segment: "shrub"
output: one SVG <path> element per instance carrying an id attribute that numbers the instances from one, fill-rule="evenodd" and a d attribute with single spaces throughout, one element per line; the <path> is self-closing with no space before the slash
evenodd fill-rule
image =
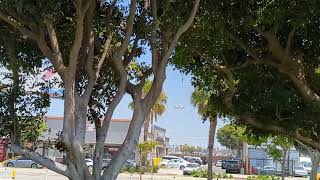
<path id="1" fill-rule="evenodd" d="M 207 170 L 197 170 L 199 171 L 194 171 L 190 174 L 194 177 L 206 178 L 208 177 L 208 173 Z M 230 176 L 224 173 L 223 174 L 219 173 L 213 173 L 212 176 L 214 178 L 222 178 L 226 179 L 233 178 L 233 177 L 231 174 Z"/>
<path id="2" fill-rule="evenodd" d="M 248 175 L 247 180 L 280 180 L 280 178 L 275 176 L 260 175 L 258 176 L 249 176 Z"/>

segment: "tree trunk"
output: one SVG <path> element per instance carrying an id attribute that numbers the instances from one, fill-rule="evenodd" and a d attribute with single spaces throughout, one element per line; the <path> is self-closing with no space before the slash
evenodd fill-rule
<path id="1" fill-rule="evenodd" d="M 310 175 L 310 180 L 316 180 L 317 172 L 319 166 L 320 160 L 320 154 L 319 150 L 314 150 L 312 154 L 309 154 L 310 158 L 311 158 L 312 166 L 311 172 Z"/>
<path id="2" fill-rule="evenodd" d="M 210 118 L 210 125 L 209 134 L 208 151 L 209 149 L 208 158 L 208 178 L 206 179 L 211 180 L 212 180 L 212 166 L 213 164 L 212 159 L 214 144 L 215 133 L 217 124 L 217 119 L 216 114 L 214 117 Z"/>
<path id="3" fill-rule="evenodd" d="M 138 101 L 135 101 L 134 113 L 132 119 L 127 135 L 123 144 L 118 150 L 115 156 L 111 161 L 109 165 L 105 171 L 104 172 L 102 178 L 102 180 L 116 180 L 121 168 L 121 166 L 124 162 L 132 153 L 136 147 L 137 147 L 140 133 L 144 122 L 145 116 L 142 110 L 141 102 L 137 102 L 140 100 L 136 100 Z"/>
<path id="4" fill-rule="evenodd" d="M 150 122 L 150 117 L 151 119 L 150 114 L 150 112 L 146 118 L 145 117 L 144 126 L 144 130 L 143 139 L 145 143 L 148 139 L 148 133 Z"/>
<path id="5" fill-rule="evenodd" d="M 282 174 L 281 179 L 284 180 L 285 179 L 286 171 L 286 159 L 288 150 L 284 149 L 283 152 L 282 167 Z"/>

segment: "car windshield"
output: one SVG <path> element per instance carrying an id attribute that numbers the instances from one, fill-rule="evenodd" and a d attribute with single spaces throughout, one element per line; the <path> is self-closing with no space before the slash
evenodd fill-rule
<path id="1" fill-rule="evenodd" d="M 304 170 L 303 167 L 295 167 L 295 170 Z"/>
<path id="2" fill-rule="evenodd" d="M 238 164 L 238 161 L 227 161 L 228 164 Z"/>
<path id="3" fill-rule="evenodd" d="M 187 167 L 195 168 L 199 166 L 198 164 L 187 164 Z"/>
<path id="4" fill-rule="evenodd" d="M 309 168 L 311 167 L 311 164 L 307 163 L 306 163 L 302 166 Z"/>

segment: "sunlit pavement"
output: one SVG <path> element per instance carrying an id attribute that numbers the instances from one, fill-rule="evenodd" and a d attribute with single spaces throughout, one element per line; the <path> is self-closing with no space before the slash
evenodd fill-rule
<path id="1" fill-rule="evenodd" d="M 15 168 L 16 172 L 16 180 L 66 180 L 68 179 L 60 175 L 49 170 L 43 169 L 20 168 Z M 142 179 L 145 180 L 205 180 L 205 178 L 195 178 L 187 176 L 182 176 L 182 171 L 178 169 L 160 169 L 158 174 L 146 174 L 142 175 Z M 12 172 L 13 168 L 0 168 L 0 180 L 11 180 L 12 178 Z M 139 178 L 139 174 L 138 174 L 121 173 L 118 178 L 118 180 L 138 180 Z M 242 180 L 246 179 L 246 176 L 237 174 L 233 174 L 234 178 L 232 179 L 237 179 Z M 306 178 L 294 178 L 289 177 L 285 179 L 292 180 L 299 180 L 308 179 Z M 219 168 L 214 168 L 214 171 L 219 170 Z M 221 180 L 223 179 L 218 179 Z"/>

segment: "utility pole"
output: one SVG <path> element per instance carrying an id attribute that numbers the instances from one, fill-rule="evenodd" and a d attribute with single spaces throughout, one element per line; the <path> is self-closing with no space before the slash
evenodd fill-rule
<path id="1" fill-rule="evenodd" d="M 242 165 L 243 167 L 242 166 L 243 170 L 243 174 L 249 174 L 249 165 L 248 150 L 248 145 L 245 141 L 242 145 L 242 163 L 243 161 Z"/>

